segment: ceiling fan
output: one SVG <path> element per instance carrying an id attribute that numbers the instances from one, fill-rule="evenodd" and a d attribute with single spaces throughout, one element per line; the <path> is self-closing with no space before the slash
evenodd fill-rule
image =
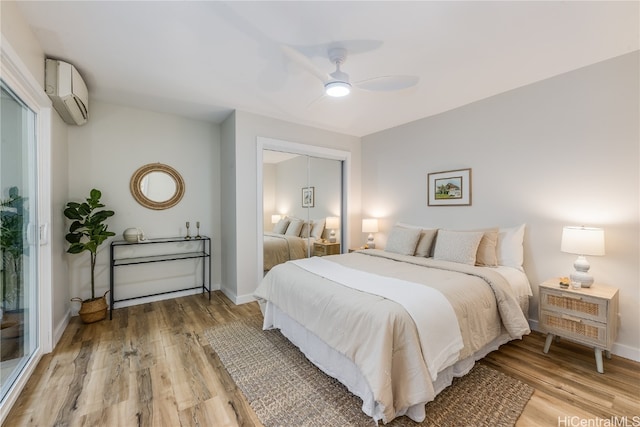
<path id="1" fill-rule="evenodd" d="M 341 70 L 341 66 L 346 62 L 348 52 L 346 48 L 340 47 L 332 47 L 328 49 L 328 59 L 335 65 L 336 69 L 333 73 L 328 74 L 318 69 L 310 59 L 292 47 L 284 45 L 283 50 L 288 57 L 312 74 L 319 78 L 323 82 L 325 94 L 331 97 L 342 97 L 348 95 L 353 88 L 371 91 L 382 91 L 387 92 L 405 89 L 416 85 L 419 81 L 419 77 L 406 75 L 396 75 L 382 76 L 360 81 L 352 84 L 348 74 Z"/>

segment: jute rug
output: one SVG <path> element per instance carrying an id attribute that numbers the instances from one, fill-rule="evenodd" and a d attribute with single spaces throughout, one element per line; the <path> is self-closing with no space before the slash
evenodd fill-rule
<path id="1" fill-rule="evenodd" d="M 260 316 L 232 322 L 205 331 L 205 335 L 227 370 L 264 426 L 375 426 L 374 422 L 361 411 L 362 401 L 347 390 L 341 383 L 325 374 L 308 361 L 302 353 L 276 330 L 262 332 Z M 477 364 L 468 375 L 454 380 L 453 384 L 438 395 L 434 401 L 427 404 L 427 419 L 421 423 L 416 423 L 406 417 L 396 418 L 388 426 L 513 426 L 533 393 L 533 388 L 517 380 L 483 365 Z"/>

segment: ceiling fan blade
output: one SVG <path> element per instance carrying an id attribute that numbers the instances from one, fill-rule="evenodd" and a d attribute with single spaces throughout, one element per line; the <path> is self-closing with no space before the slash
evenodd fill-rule
<path id="1" fill-rule="evenodd" d="M 328 74 L 318 69 L 309 58 L 290 46 L 282 45 L 281 48 L 287 57 L 304 69 L 319 79 L 324 83 L 328 82 L 331 78 Z"/>
<path id="2" fill-rule="evenodd" d="M 397 75 L 390 76 L 382 76 L 361 81 L 353 84 L 360 89 L 370 91 L 393 91 L 400 90 L 415 86 L 419 81 L 419 77 L 415 76 Z"/>

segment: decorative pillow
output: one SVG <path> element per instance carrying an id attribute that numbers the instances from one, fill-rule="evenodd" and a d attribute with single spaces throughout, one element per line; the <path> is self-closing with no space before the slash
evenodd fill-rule
<path id="1" fill-rule="evenodd" d="M 424 228 L 419 226 L 412 225 L 401 223 L 395 224 L 400 227 L 416 229 L 416 228 L 421 230 L 421 234 L 416 247 L 414 255 L 422 257 L 432 257 L 433 243 L 437 234 L 437 229 Z"/>
<path id="2" fill-rule="evenodd" d="M 391 231 L 384 250 L 390 252 L 406 255 L 414 255 L 418 241 L 421 235 L 421 230 L 417 228 L 407 228 L 398 226 L 394 226 Z"/>
<path id="3" fill-rule="evenodd" d="M 484 233 L 479 245 L 476 256 L 476 265 L 483 266 L 495 267 L 498 265 L 497 252 L 498 228 L 493 229 L 477 230 L 478 231 L 483 231 Z"/>
<path id="4" fill-rule="evenodd" d="M 292 218 L 291 221 L 288 226 L 285 234 L 287 235 L 294 236 L 299 236 L 304 223 L 303 219 Z"/>
<path id="5" fill-rule="evenodd" d="M 281 218 L 278 222 L 274 227 L 272 232 L 278 234 L 285 234 L 286 231 L 290 221 L 288 218 Z"/>
<path id="6" fill-rule="evenodd" d="M 448 261 L 472 265 L 476 264 L 476 254 L 481 240 L 485 232 L 439 230 L 437 236 L 433 258 L 435 259 Z"/>
<path id="7" fill-rule="evenodd" d="M 302 238 L 306 238 L 310 237 L 310 233 L 312 226 L 312 222 L 308 221 L 307 221 L 302 225 L 302 228 L 300 232 L 300 237 Z"/>
<path id="8" fill-rule="evenodd" d="M 523 254 L 524 256 L 523 243 L 524 234 L 526 223 L 519 226 L 508 228 L 500 228 L 499 230 L 497 246 L 497 257 L 498 265 L 506 266 L 516 268 L 523 271 Z"/>
<path id="9" fill-rule="evenodd" d="M 313 222 L 313 226 L 311 230 L 311 237 L 312 237 L 316 239 L 321 239 L 324 231 L 325 223 L 325 219 L 322 219 L 318 220 L 314 220 Z"/>

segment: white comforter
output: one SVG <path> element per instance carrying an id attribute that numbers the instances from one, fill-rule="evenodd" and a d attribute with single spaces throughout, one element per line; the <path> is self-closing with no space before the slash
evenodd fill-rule
<path id="1" fill-rule="evenodd" d="M 389 299 L 350 288 L 304 270 L 292 263 L 286 263 L 276 267 L 267 274 L 255 293 L 256 297 L 276 307 L 356 365 L 369 386 L 376 402 L 375 417 L 387 422 L 404 413 L 410 408 L 433 400 L 436 394 L 427 362 L 423 356 L 422 346 L 429 346 L 429 342 L 422 343 L 414 320 L 401 305 Z M 453 307 L 464 345 L 458 359 L 467 358 L 499 336 L 506 329 L 513 339 L 529 333 L 528 324 L 508 284 L 501 275 L 491 269 L 467 266 L 428 259 L 388 254 L 382 251 L 370 250 L 365 253 L 346 254 L 326 258 L 343 266 L 431 287 L 442 293 Z M 429 310 L 429 301 L 423 301 L 425 310 Z M 265 322 L 265 329 L 273 326 Z"/>

